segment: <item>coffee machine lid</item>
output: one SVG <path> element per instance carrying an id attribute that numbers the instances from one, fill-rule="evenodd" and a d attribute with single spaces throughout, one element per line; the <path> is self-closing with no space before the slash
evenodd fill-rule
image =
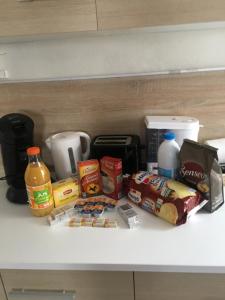
<path id="1" fill-rule="evenodd" d="M 13 144 L 15 143 L 17 139 L 26 138 L 26 136 L 33 133 L 34 124 L 32 119 L 26 115 L 18 113 L 12 113 L 6 115 L 1 118 L 0 119 L 0 141 L 1 143 L 5 142 L 6 143 Z"/>

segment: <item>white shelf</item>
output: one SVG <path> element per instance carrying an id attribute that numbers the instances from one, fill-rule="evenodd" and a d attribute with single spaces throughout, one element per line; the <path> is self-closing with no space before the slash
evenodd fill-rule
<path id="1" fill-rule="evenodd" d="M 194 24 L 158 27 L 126 30 L 77 34 L 47 37 L 39 37 L 41 40 L 35 39 L 12 41 L 0 41 L 0 53 L 4 53 L 0 58 L 0 69 L 7 70 L 8 74 L 7 82 L 40 81 L 74 79 L 78 79 L 101 78 L 178 73 L 196 72 L 200 71 L 221 70 L 225 70 L 225 22 L 211 22 L 213 23 Z"/>

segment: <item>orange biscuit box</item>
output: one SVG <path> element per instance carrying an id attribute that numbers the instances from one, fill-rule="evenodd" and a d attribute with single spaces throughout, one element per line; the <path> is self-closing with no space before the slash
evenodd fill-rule
<path id="1" fill-rule="evenodd" d="M 100 173 L 100 169 L 98 160 L 94 159 L 92 160 L 82 161 L 78 162 L 78 169 L 81 187 L 81 191 L 82 195 L 84 198 L 98 195 L 102 193 L 102 185 Z"/>

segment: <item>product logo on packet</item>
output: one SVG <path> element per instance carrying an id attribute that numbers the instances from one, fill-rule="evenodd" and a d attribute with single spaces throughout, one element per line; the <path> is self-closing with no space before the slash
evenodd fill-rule
<path id="1" fill-rule="evenodd" d="M 102 161 L 103 166 L 108 169 L 113 170 L 114 168 L 114 163 L 111 161 L 105 159 L 105 160 Z"/>
<path id="2" fill-rule="evenodd" d="M 99 180 L 99 175 L 97 172 L 89 175 L 86 175 L 82 180 L 83 185 L 90 184 L 88 183 L 94 182 Z"/>
<path id="3" fill-rule="evenodd" d="M 65 191 L 64 190 L 63 195 L 65 195 L 70 194 L 72 191 L 72 189 L 69 189 Z"/>
<path id="4" fill-rule="evenodd" d="M 168 180 L 169 179 L 165 177 L 161 177 L 156 175 L 150 180 L 149 184 L 151 185 L 151 189 L 155 190 L 156 192 L 160 191 L 165 187 L 166 183 Z"/>
<path id="5" fill-rule="evenodd" d="M 88 175 L 98 170 L 98 165 L 96 164 L 91 164 L 93 165 L 86 166 L 82 166 L 80 167 L 80 171 L 81 177 Z"/>
<path id="6" fill-rule="evenodd" d="M 144 200 L 142 206 L 144 209 L 150 212 L 153 212 L 154 213 L 156 209 L 155 204 L 155 202 L 154 201 L 147 197 L 146 197 L 142 200 Z"/>
<path id="7" fill-rule="evenodd" d="M 132 201 L 137 204 L 141 202 L 142 198 L 141 200 L 141 192 L 138 191 L 131 188 L 128 194 L 128 196 L 130 199 Z"/>
<path id="8" fill-rule="evenodd" d="M 195 182 L 203 181 L 206 179 L 206 175 L 204 172 L 204 170 L 201 165 L 200 165 L 195 162 L 191 161 L 188 161 L 184 162 L 180 170 L 180 175 L 186 179 L 191 181 L 192 182 L 197 183 Z"/>
<path id="9" fill-rule="evenodd" d="M 148 172 L 140 172 L 136 174 L 134 179 L 135 181 L 135 183 L 139 184 L 143 183 L 147 184 L 149 181 L 150 175 L 152 175 Z"/>

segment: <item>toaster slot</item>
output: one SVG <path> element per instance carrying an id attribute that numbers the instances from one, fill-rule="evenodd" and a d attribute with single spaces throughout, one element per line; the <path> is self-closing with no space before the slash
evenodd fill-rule
<path id="1" fill-rule="evenodd" d="M 126 145 L 130 145 L 132 140 L 130 136 L 100 136 L 102 137 L 97 137 L 95 141 L 94 140 L 94 145 Z"/>

